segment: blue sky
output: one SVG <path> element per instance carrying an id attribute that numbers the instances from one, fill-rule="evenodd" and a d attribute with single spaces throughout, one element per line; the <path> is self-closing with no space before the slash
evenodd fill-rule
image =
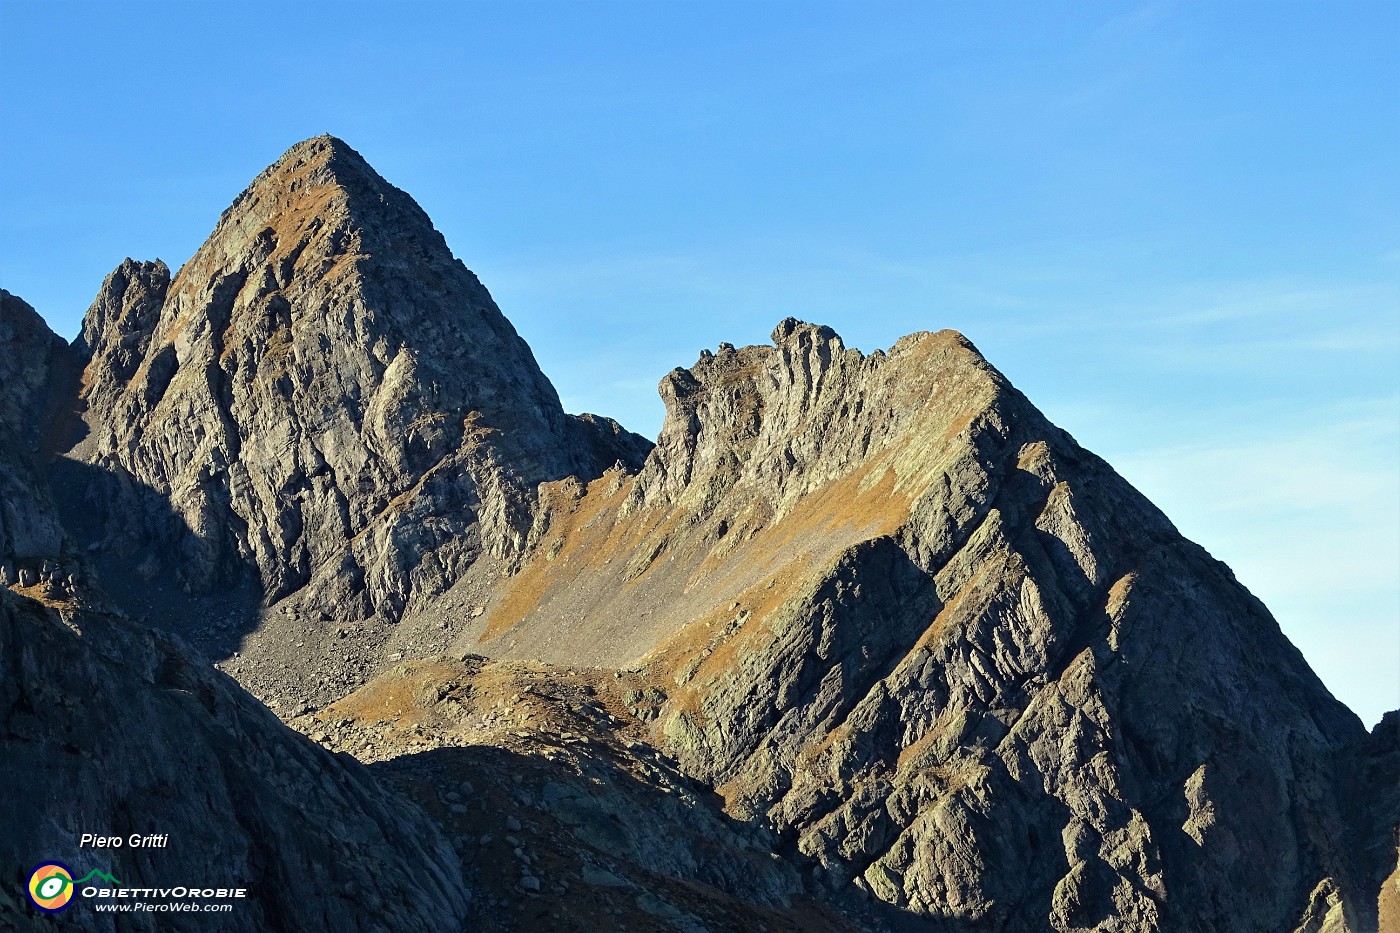
<path id="1" fill-rule="evenodd" d="M 0 285 L 32 302 L 60 333 L 72 337 L 103 276 L 125 256 L 185 261 L 238 190 L 294 141 L 326 131 L 341 136 L 421 203 L 527 339 L 571 410 L 600 411 L 649 436 L 660 426 L 659 377 L 720 342 L 757 343 L 787 314 L 833 325 L 851 345 L 874 350 L 913 330 L 957 327 L 1057 422 L 1112 463 L 1263 598 L 1333 691 L 1370 723 L 1400 704 L 1400 154 L 1400 3 L 1377 3 L 446 3 L 0 3 Z"/>

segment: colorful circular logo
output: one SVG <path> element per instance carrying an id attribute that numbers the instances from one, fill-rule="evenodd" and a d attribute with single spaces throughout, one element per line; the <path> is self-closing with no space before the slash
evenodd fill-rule
<path id="1" fill-rule="evenodd" d="M 74 893 L 72 870 L 61 862 L 47 862 L 39 865 L 31 873 L 27 887 L 28 896 L 35 907 L 44 912 L 55 913 L 63 910 L 69 905 Z"/>

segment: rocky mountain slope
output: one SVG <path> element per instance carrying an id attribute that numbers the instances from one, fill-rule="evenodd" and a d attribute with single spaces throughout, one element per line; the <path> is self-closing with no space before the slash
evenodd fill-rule
<path id="1" fill-rule="evenodd" d="M 242 616 L 228 621 L 236 636 L 259 630 L 241 649 L 247 674 L 273 667 L 282 682 L 318 684 L 332 667 L 373 663 L 389 623 L 463 578 L 478 560 L 507 565 L 520 552 L 532 522 L 535 486 L 568 475 L 594 477 L 615 463 L 638 464 L 650 445 L 604 418 L 567 416 L 534 358 L 481 284 L 452 254 L 423 211 L 338 139 L 320 136 L 297 145 L 253 181 L 225 212 L 207 241 L 172 279 L 164 264 L 126 261 L 104 281 L 75 345 L 84 363 L 81 398 L 84 430 L 67 457 L 93 470 L 76 471 L 66 496 L 103 555 L 108 586 L 135 591 L 154 581 L 175 595 L 148 608 L 159 624 L 210 609 L 179 600 L 178 594 L 243 594 Z M 291 655 L 279 649 L 297 641 L 303 650 Z"/>
<path id="2" fill-rule="evenodd" d="M 1101 461 L 1049 423 L 957 333 L 917 334 L 872 357 L 847 349 L 831 330 L 787 320 L 773 333 L 773 347 L 723 348 L 661 382 L 669 413 L 656 448 L 640 472 L 553 484 L 532 532 L 533 560 L 496 593 L 479 634 L 486 648 L 507 656 L 631 666 L 651 683 L 656 741 L 726 797 L 731 813 L 773 825 L 794 857 L 836 890 L 853 884 L 913 915 L 975 928 L 1292 930 L 1310 916 L 1364 930 L 1375 926 L 1377 880 L 1395 866 L 1393 839 L 1370 861 L 1356 847 L 1390 830 L 1347 820 L 1346 749 L 1365 735 L 1358 721 L 1325 690 L 1261 604 Z"/>
<path id="3" fill-rule="evenodd" d="M 83 554 L 67 540 L 43 480 L 42 427 L 50 399 L 72 388 L 65 346 L 22 301 L 0 291 L 0 635 L 0 858 L 9 880 L 0 887 L 0 928 L 50 928 L 24 906 L 22 890 L 29 867 L 47 859 L 104 870 L 131 885 L 176 879 L 222 887 L 247 885 L 250 898 L 220 920 L 221 929 L 442 930 L 456 924 L 470 906 L 458 859 L 436 826 L 417 807 L 391 792 L 355 760 L 335 756 L 287 728 L 228 678 L 191 656 L 180 643 L 127 620 L 94 583 Z M 89 910 L 72 910 L 64 918 L 77 929 L 208 929 L 189 914 L 115 918 Z M 79 849 L 82 832 L 169 834 L 166 849 Z"/>
<path id="4" fill-rule="evenodd" d="M 15 920 L 29 915 L 21 890 L 29 867 L 55 858 L 82 872 L 100 868 L 133 887 L 196 883 L 216 887 L 246 887 L 248 898 L 218 920 L 223 930 L 439 930 L 456 928 L 471 903 L 457 857 L 433 821 L 350 759 L 342 759 L 292 732 L 224 675 L 191 658 L 178 643 L 111 614 L 3 591 L 0 595 L 0 724 L 4 737 L 4 799 L 0 801 L 0 858 L 10 867 L 0 900 L 0 914 Z M 83 904 L 63 916 L 75 929 L 209 929 L 195 916 L 110 917 Z M 116 835 L 169 834 L 168 848 L 95 850 L 78 846 L 84 831 Z"/>
<path id="5" fill-rule="evenodd" d="M 208 799 L 175 798 L 186 817 L 236 821 L 208 862 L 280 879 L 301 865 L 330 892 L 301 906 L 308 929 L 335 927 L 337 863 L 389 859 L 374 917 L 395 928 L 746 930 L 1367 931 L 1393 927 L 1400 801 L 1393 716 L 1371 733 L 1329 695 L 1259 602 L 1109 467 L 1049 421 L 955 331 L 914 334 L 867 356 L 826 328 L 786 319 L 766 347 L 721 347 L 661 381 L 668 417 L 655 447 L 603 418 L 567 415 L 521 339 L 419 209 L 339 140 L 322 136 L 294 146 L 236 199 L 197 254 L 179 270 L 128 260 L 108 277 L 70 350 L 23 304 L 0 292 L 0 459 L 6 753 L 96 808 L 160 798 L 183 760 L 217 773 Z M 145 740 L 116 746 L 76 720 L 86 683 L 92 709 L 136 719 Z M 183 637 L 321 747 L 295 739 L 227 679 L 189 658 Z M 30 814 L 19 838 L 59 845 L 58 830 Z M 92 782 L 110 772 L 114 798 Z M 245 813 L 266 796 L 267 818 Z"/>
<path id="6" fill-rule="evenodd" d="M 854 898 L 811 889 L 794 865 L 776 855 L 777 839 L 769 829 L 726 816 L 713 789 L 679 772 L 676 762 L 647 743 L 645 726 L 628 713 L 624 698 L 636 684 L 597 670 L 570 669 L 528 662 L 492 662 L 470 655 L 401 662 L 346 698 L 291 723 L 328 747 L 368 761 L 375 772 L 397 782 L 454 836 L 473 890 L 482 892 L 467 920 L 470 930 L 762 930 L 813 933 L 881 928 L 877 913 Z"/>
<path id="7" fill-rule="evenodd" d="M 854 932 L 862 928 L 826 899 L 811 898 L 762 832 L 725 816 L 711 790 L 685 777 L 594 698 L 601 675 L 452 661 L 394 666 L 384 680 L 393 687 L 360 691 L 300 723 L 313 737 L 301 737 L 174 637 L 132 621 L 100 587 L 85 548 L 74 548 L 54 510 L 40 429 L 76 388 L 66 349 L 26 304 L 0 291 L 0 415 L 0 565 L 7 573 L 0 601 L 0 861 L 12 867 L 0 889 L 0 929 L 48 929 L 52 922 L 27 906 L 22 892 L 29 866 L 56 858 L 83 873 L 96 868 L 135 888 L 195 883 L 248 889 L 249 895 L 215 920 L 195 914 L 104 914 L 81 902 L 62 914 L 65 925 L 82 930 L 519 930 L 600 928 Z M 167 835 L 165 848 L 82 848 L 81 832 Z"/>
<path id="8" fill-rule="evenodd" d="M 0 288 L 0 378 L 0 586 L 32 586 L 57 580 L 66 584 L 72 557 L 39 466 L 49 425 L 59 420 L 52 409 L 65 394 L 75 369 L 66 345 L 25 301 Z"/>

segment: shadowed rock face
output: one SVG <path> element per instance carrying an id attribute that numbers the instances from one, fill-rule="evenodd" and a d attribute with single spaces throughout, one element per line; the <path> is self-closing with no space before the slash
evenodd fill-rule
<path id="1" fill-rule="evenodd" d="M 460 922 L 470 903 L 456 856 L 423 812 L 387 791 L 361 764 L 338 757 L 291 731 L 227 677 L 191 657 L 180 643 L 126 619 L 95 585 L 85 559 L 70 546 L 46 488 L 41 419 L 52 395 L 67 392 L 64 344 L 20 301 L 0 291 L 0 567 L 0 847 L 8 879 L 0 888 L 0 915 L 6 929 L 52 926 L 21 903 L 25 871 L 46 859 L 106 871 L 130 886 L 197 884 L 248 887 L 250 896 L 218 924 L 225 930 L 442 930 Z M 192 915 L 122 915 L 122 922 L 84 906 L 65 913 L 65 925 L 87 930 L 208 929 Z M 79 849 L 83 831 L 117 835 L 164 833 L 172 840 L 166 849 Z"/>
<path id="2" fill-rule="evenodd" d="M 175 643 L 100 613 L 93 563 L 122 607 L 197 636 L 222 630 L 226 669 L 329 746 L 383 760 L 451 835 L 464 865 L 490 856 L 472 800 L 437 786 L 523 768 L 532 776 L 507 797 L 543 863 L 607 901 L 571 853 L 636 895 L 637 916 L 722 925 L 752 913 L 777 927 L 827 926 L 943 930 L 1371 931 L 1394 881 L 1399 805 L 1393 716 L 1371 735 L 1327 693 L 1260 603 L 1103 462 L 1051 424 L 957 332 L 918 333 L 872 355 L 847 348 L 830 328 L 783 320 L 768 347 L 722 347 L 661 381 L 668 416 L 655 448 L 603 418 L 566 416 L 528 349 L 415 204 L 336 139 L 299 143 L 237 198 L 199 252 L 172 279 L 164 264 L 125 262 L 104 284 L 73 350 L 84 368 L 79 389 L 60 348 L 2 292 L 0 332 L 26 349 L 8 364 L 0 407 L 0 550 L 27 599 L 4 604 L 13 680 L 80 689 L 23 650 L 37 644 L 152 721 L 153 746 L 104 760 L 122 782 L 148 771 L 172 704 L 193 697 L 214 720 L 180 720 L 217 761 L 229 751 L 226 730 L 267 719 L 214 673 L 163 660 Z M 330 763 L 249 724 L 256 768 L 228 771 L 229 788 L 281 774 L 268 793 L 280 824 L 245 827 L 250 848 L 269 834 L 291 853 L 309 846 L 284 804 L 286 787 Z M 370 796 L 348 864 L 374 850 L 430 872 L 430 889 L 460 885 L 432 844 L 400 851 L 385 826 L 404 812 L 349 769 L 325 772 Z M 55 446 L 36 437 L 80 390 L 83 424 L 59 462 L 37 470 L 29 452 Z M 594 831 L 630 807 L 676 794 L 685 800 L 614 845 Z M 511 930 L 501 911 L 525 897 L 568 897 L 568 888 L 534 876 L 538 888 L 492 892 L 472 920 Z M 641 741 L 645 736 L 720 798 L 689 786 Z M 69 547 L 40 480 L 47 473 L 79 549 Z M 593 914 L 531 902 L 531 923 Z M 511 872 L 480 863 L 468 870 L 489 887 Z M 402 662 L 452 645 L 452 656 L 422 668 Z M 34 768 L 52 767 L 62 748 L 33 750 Z M 595 717 L 608 727 L 562 741 Z M 572 804 L 545 805 L 549 782 Z M 605 698 L 606 718 L 580 699 Z"/>
<path id="3" fill-rule="evenodd" d="M 239 656 L 227 667 L 266 702 L 291 710 L 340 697 L 397 652 L 441 647 L 447 635 L 436 618 L 398 623 L 474 571 L 491 584 L 518 558 L 532 524 L 537 484 L 567 476 L 595 477 L 618 462 L 635 468 L 651 445 L 605 418 L 567 415 L 529 350 L 474 275 L 455 259 L 423 211 L 337 138 L 319 137 L 296 145 L 239 195 L 196 254 L 172 278 L 164 264 L 126 261 L 105 280 L 74 346 L 84 363 L 81 398 L 84 432 L 54 472 L 68 526 L 92 553 L 104 583 L 132 613 L 186 638 L 214 660 Z"/>
<path id="4" fill-rule="evenodd" d="M 72 561 L 47 488 L 36 466 L 51 439 L 49 425 L 55 421 L 54 400 L 67 387 L 76 368 L 66 345 L 24 300 L 0 289 L 0 586 L 51 584 L 68 585 Z"/>
<path id="5" fill-rule="evenodd" d="M 33 308 L 20 298 L 0 288 L 0 346 L 6 347 L 6 353 L 0 357 L 0 385 L 5 388 L 0 394 L 0 423 L 17 435 L 31 453 L 40 450 L 45 439 L 45 426 L 50 417 L 51 400 L 57 385 L 71 375 L 72 358 L 64 341 L 51 331 Z"/>
<path id="6" fill-rule="evenodd" d="M 726 348 L 662 380 L 669 414 L 655 450 L 637 476 L 609 475 L 588 486 L 558 484 L 533 529 L 535 557 L 490 606 L 484 645 L 507 655 L 634 665 L 655 685 L 656 738 L 692 773 L 717 786 L 736 815 L 767 821 L 833 891 L 852 883 L 915 916 L 977 928 L 1290 930 L 1327 917 L 1361 931 L 1375 925 L 1377 869 L 1393 867 L 1393 844 L 1369 861 L 1354 848 L 1374 828 L 1348 818 L 1347 747 L 1365 735 L 1355 717 L 1328 694 L 1261 604 L 1107 466 L 1047 421 L 956 333 L 918 334 L 873 357 L 845 348 L 831 330 L 787 320 L 775 330 L 771 347 Z"/>
<path id="7" fill-rule="evenodd" d="M 470 904 L 456 855 L 420 810 L 389 793 L 358 762 L 343 760 L 288 729 L 228 678 L 189 658 L 178 643 L 115 616 L 67 606 L 56 608 L 0 591 L 0 727 L 4 732 L 4 799 L 0 801 L 0 858 L 12 872 L 55 858 L 83 872 L 100 867 L 133 888 L 197 884 L 248 888 L 248 898 L 219 919 L 219 930 L 454 930 Z M 69 926 L 86 930 L 208 929 L 195 915 L 122 916 L 122 924 L 82 903 L 64 914 Z M 169 847 L 161 849 L 79 849 L 79 833 L 169 833 Z M 32 918 L 36 929 L 50 927 L 20 905 L 24 897 L 8 879 L 0 894 L 0 916 Z"/>
<path id="8" fill-rule="evenodd" d="M 567 417 L 528 349 L 475 276 L 457 261 L 421 209 L 336 138 L 322 136 L 296 145 L 249 186 L 224 213 L 211 236 L 172 281 L 164 264 L 126 262 L 106 279 L 75 345 L 86 360 L 83 395 L 90 434 L 69 456 L 130 478 L 167 501 L 175 523 L 163 561 L 189 592 L 207 593 L 252 573 L 272 604 L 293 594 L 334 619 L 399 618 L 411 601 L 445 590 L 484 552 L 506 560 L 518 552 L 529 529 L 534 485 L 567 475 L 595 476 L 618 460 L 637 463 L 649 445 L 604 419 Z M 160 523 L 132 521 L 144 507 L 130 496 L 110 510 L 112 527 Z"/>

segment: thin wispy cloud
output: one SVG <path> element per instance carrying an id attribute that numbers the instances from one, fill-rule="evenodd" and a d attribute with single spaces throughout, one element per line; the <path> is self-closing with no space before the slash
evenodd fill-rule
<path id="1" fill-rule="evenodd" d="M 1400 578 L 1400 470 L 1400 395 L 1290 412 L 1256 406 L 1191 424 L 1182 418 L 1174 429 L 1185 440 L 1170 444 L 1130 443 L 1104 451 L 1117 469 L 1165 511 L 1181 531 L 1231 566 L 1238 578 L 1268 605 L 1287 634 L 1301 646 L 1332 691 L 1371 721 L 1395 704 L 1400 680 Z"/>

